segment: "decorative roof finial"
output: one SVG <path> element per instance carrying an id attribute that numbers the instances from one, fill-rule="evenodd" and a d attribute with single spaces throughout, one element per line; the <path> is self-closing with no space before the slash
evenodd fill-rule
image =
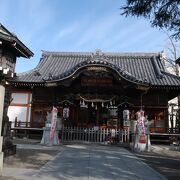
<path id="1" fill-rule="evenodd" d="M 98 56 L 102 55 L 102 51 L 100 49 L 96 49 L 96 51 L 95 51 L 97 56 Z"/>
<path id="2" fill-rule="evenodd" d="M 160 54 L 160 60 L 165 60 L 166 59 L 166 55 L 164 51 L 161 51 Z"/>
<path id="3" fill-rule="evenodd" d="M 104 53 L 101 53 L 103 52 L 99 49 L 96 49 L 94 54 L 93 52 L 91 56 L 91 57 L 96 59 L 97 58 L 103 58 L 104 57 Z"/>

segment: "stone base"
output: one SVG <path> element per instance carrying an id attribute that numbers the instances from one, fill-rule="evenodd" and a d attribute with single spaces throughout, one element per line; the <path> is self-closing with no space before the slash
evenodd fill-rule
<path id="1" fill-rule="evenodd" d="M 146 151 L 150 152 L 151 151 L 151 147 L 150 136 L 149 134 L 146 134 L 146 142 L 144 143 L 139 142 L 139 135 L 137 134 L 133 134 L 133 138 L 132 136 L 133 142 L 133 150 L 136 152 L 141 152 Z"/>
<path id="2" fill-rule="evenodd" d="M 16 154 L 16 145 L 13 145 L 12 138 L 8 136 L 4 137 L 2 149 L 2 152 L 4 152 L 4 155 L 5 157 Z"/>
<path id="3" fill-rule="evenodd" d="M 3 164 L 3 159 L 4 153 L 2 152 L 0 152 L 0 176 L 2 176 Z"/>
<path id="4" fill-rule="evenodd" d="M 3 147 L 4 158 L 5 157 L 10 156 L 16 154 L 16 145 L 8 145 L 10 146 Z"/>
<path id="5" fill-rule="evenodd" d="M 50 135 L 50 128 L 45 128 L 43 132 L 43 136 L 41 142 L 42 145 L 52 146 L 55 145 L 59 145 L 59 140 L 58 135 L 59 131 L 56 130 L 54 133 L 54 136 L 51 140 Z"/>

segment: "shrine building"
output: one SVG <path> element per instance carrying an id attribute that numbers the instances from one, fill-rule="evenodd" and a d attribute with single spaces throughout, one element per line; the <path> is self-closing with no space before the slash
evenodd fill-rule
<path id="1" fill-rule="evenodd" d="M 29 71 L 19 74 L 9 82 L 13 85 L 11 90 L 13 99 L 9 108 L 9 117 L 11 122 L 19 122 L 30 123 L 32 127 L 43 127 L 45 123 L 45 119 L 47 111 L 51 111 L 52 106 L 56 106 L 58 110 L 58 114 L 63 120 L 64 127 L 70 126 L 73 127 L 83 127 L 90 128 L 94 127 L 103 128 L 118 128 L 122 129 L 127 127 L 131 121 L 136 120 L 136 112 L 143 108 L 146 117 L 150 125 L 150 131 L 163 133 L 167 132 L 169 127 L 168 116 L 168 101 L 180 95 L 180 77 L 171 74 L 166 71 L 161 53 L 138 53 L 104 52 L 97 50 L 94 52 L 51 52 L 43 51 L 42 56 L 37 67 Z M 125 122 L 123 114 L 124 110 L 128 110 L 128 122 Z"/>

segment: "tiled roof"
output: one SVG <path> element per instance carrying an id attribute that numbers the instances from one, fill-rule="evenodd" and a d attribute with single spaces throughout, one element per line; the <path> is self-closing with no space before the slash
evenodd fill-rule
<path id="1" fill-rule="evenodd" d="M 44 51 L 41 58 L 39 63 L 36 68 L 24 73 L 19 74 L 15 81 L 18 83 L 43 83 L 47 81 L 60 81 L 72 76 L 80 69 L 84 67 L 89 66 L 98 65 L 108 67 L 114 70 L 118 73 L 120 77 L 137 84 L 140 84 L 154 86 L 173 86 L 180 87 L 180 77 L 171 74 L 165 71 L 165 69 L 159 53 L 103 53 L 100 51 L 96 51 L 95 53 L 89 52 L 50 52 Z"/>

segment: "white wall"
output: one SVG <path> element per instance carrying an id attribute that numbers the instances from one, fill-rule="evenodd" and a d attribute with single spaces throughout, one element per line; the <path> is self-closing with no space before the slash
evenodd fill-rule
<path id="1" fill-rule="evenodd" d="M 176 123 L 176 116 L 175 116 L 178 110 L 178 105 L 177 107 L 178 103 L 178 98 L 177 97 L 173 99 L 168 102 L 168 104 L 172 104 L 170 103 L 176 104 L 174 107 L 174 108 L 173 115 L 174 113 L 173 120 L 173 127 L 175 127 Z M 168 67 L 167 70 L 169 73 L 174 74 L 175 74 L 175 70 L 171 67 Z M 170 114 L 172 114 L 171 109 L 171 108 L 169 105 L 168 112 Z M 168 116 L 169 120 L 169 127 L 171 128 L 170 116 Z M 180 72 L 180 67 L 178 68 L 179 70 Z"/>
<path id="2" fill-rule="evenodd" d="M 170 103 L 175 104 L 174 109 L 173 107 L 174 111 L 172 112 L 171 107 L 172 106 L 169 106 L 168 111 L 169 114 L 172 114 L 173 112 L 174 117 L 173 115 L 173 126 L 175 129 L 176 121 L 176 115 L 178 111 L 178 98 L 175 98 L 171 100 L 167 103 L 172 104 Z M 169 126 L 171 129 L 170 115 L 169 117 Z"/>
<path id="3" fill-rule="evenodd" d="M 14 103 L 17 104 L 27 104 L 28 102 L 28 93 L 12 93 L 12 97 L 13 99 L 11 103 L 14 104 Z"/>
<path id="4" fill-rule="evenodd" d="M 14 127 L 15 118 L 17 117 L 17 121 L 26 122 L 30 122 L 31 109 L 30 102 L 31 104 L 32 94 L 28 93 L 29 92 L 25 93 L 21 93 L 17 92 L 19 93 L 12 93 L 12 97 L 13 99 L 8 109 L 8 113 L 9 121 L 13 122 L 12 123 L 12 127 Z"/>

